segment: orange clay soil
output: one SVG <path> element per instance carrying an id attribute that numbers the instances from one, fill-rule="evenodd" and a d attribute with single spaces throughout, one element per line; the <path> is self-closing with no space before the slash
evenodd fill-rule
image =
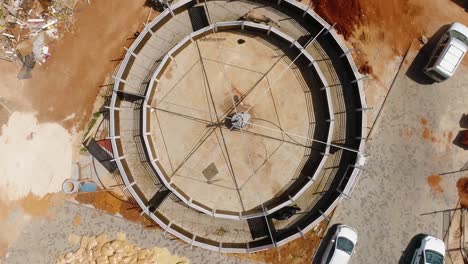
<path id="1" fill-rule="evenodd" d="M 107 0 L 93 1 L 89 4 L 85 1 L 78 1 L 74 17 L 76 21 L 71 32 L 66 32 L 62 38 L 49 44 L 51 56 L 42 66 L 36 65 L 32 73 L 32 78 L 27 80 L 19 81 L 15 78 L 19 68 L 12 63 L 0 62 L 0 70 L 13 78 L 3 78 L 10 84 L 4 84 L 0 91 L 5 100 L 10 101 L 14 105 L 24 106 L 21 110 L 37 112 L 38 122 L 57 122 L 71 131 L 73 127 L 78 131 L 84 127 L 88 121 L 101 85 L 113 71 L 124 51 L 123 47 L 130 45 L 134 33 L 139 30 L 147 19 L 151 9 L 144 7 L 145 0 L 124 1 Z"/>
<path id="2" fill-rule="evenodd" d="M 462 207 L 468 208 L 468 178 L 466 177 L 464 178 L 462 178 L 457 181 L 457 186 L 458 192 L 460 199 L 460 203 Z"/>
<path id="3" fill-rule="evenodd" d="M 427 0 L 389 0 L 385 1 L 379 0 L 311 0 L 314 10 L 331 24 L 336 23 L 335 28 L 354 46 L 357 62 L 362 72 L 373 73 L 377 76 L 384 74 L 388 63 L 394 56 L 404 55 L 412 40 L 423 35 L 429 37 L 444 25 L 457 21 L 468 25 L 468 16 L 462 7 L 453 1 Z"/>
<path id="4" fill-rule="evenodd" d="M 335 27 L 337 31 L 345 37 L 345 39 L 349 39 L 354 31 L 355 27 L 361 24 L 363 12 L 362 11 L 361 5 L 359 0 L 349 0 L 345 1 L 339 0 L 313 0 L 315 11 L 319 14 L 331 24 L 336 23 Z"/>
<path id="5" fill-rule="evenodd" d="M 432 191 L 437 194 L 438 193 L 442 193 L 443 191 L 442 187 L 441 187 L 440 183 L 442 179 L 442 176 L 438 175 L 432 175 L 427 177 L 427 181 Z"/>
<path id="6" fill-rule="evenodd" d="M 94 193 L 80 193 L 75 195 L 75 200 L 82 204 L 87 204 L 91 205 L 95 208 L 114 215 L 119 214 L 125 218 L 131 221 L 138 222 L 146 226 L 153 226 L 153 224 L 147 219 L 140 215 L 140 209 L 138 205 L 134 205 L 128 202 L 114 194 L 109 192 L 103 191 L 99 191 Z"/>

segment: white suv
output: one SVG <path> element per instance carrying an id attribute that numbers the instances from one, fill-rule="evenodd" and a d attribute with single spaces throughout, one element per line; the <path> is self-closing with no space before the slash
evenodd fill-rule
<path id="1" fill-rule="evenodd" d="M 421 240 L 421 245 L 416 251 L 412 259 L 411 264 L 444 264 L 445 249 L 445 245 L 443 241 L 437 238 L 430 236 L 426 236 Z"/>
<path id="2" fill-rule="evenodd" d="M 357 241 L 357 234 L 355 230 L 348 226 L 344 225 L 339 225 L 336 231 L 331 238 L 330 242 L 325 250 L 321 260 L 321 264 L 345 264 L 349 263 L 350 259 L 354 252 L 354 248 Z"/>
<path id="3" fill-rule="evenodd" d="M 462 24 L 458 23 L 453 23 L 438 42 L 430 57 L 430 59 L 424 70 L 425 73 L 434 80 L 438 82 L 442 82 L 452 76 L 459 65 L 468 49 L 468 28 Z"/>

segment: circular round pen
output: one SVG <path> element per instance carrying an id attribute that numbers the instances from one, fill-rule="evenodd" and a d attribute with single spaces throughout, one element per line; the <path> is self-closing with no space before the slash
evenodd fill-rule
<path id="1" fill-rule="evenodd" d="M 110 134 L 115 162 L 122 180 L 124 192 L 140 206 L 142 216 L 148 217 L 168 232 L 192 245 L 222 252 L 248 253 L 280 246 L 303 235 L 325 219 L 342 199 L 349 197 L 362 169 L 367 105 L 363 93 L 363 84 L 349 51 L 340 40 L 333 28 L 310 9 L 295 1 L 259 2 L 241 1 L 214 1 L 202 2 L 181 0 L 168 8 L 144 28 L 130 47 L 115 76 L 114 91 L 108 107 L 110 114 Z M 249 17 L 249 11 L 255 8 L 257 22 L 238 20 Z"/>

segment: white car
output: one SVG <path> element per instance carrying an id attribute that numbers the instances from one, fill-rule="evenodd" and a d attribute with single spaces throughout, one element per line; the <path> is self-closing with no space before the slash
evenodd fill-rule
<path id="1" fill-rule="evenodd" d="M 459 65 L 468 49 L 468 28 L 462 24 L 458 23 L 453 23 L 438 42 L 431 55 L 429 61 L 425 67 L 424 72 L 435 81 L 441 82 L 452 76 Z"/>
<path id="2" fill-rule="evenodd" d="M 339 225 L 336 232 L 333 235 L 322 257 L 321 264 L 345 264 L 349 263 L 351 257 L 355 251 L 354 250 L 357 240 L 357 234 L 355 230 L 345 225 Z"/>
<path id="3" fill-rule="evenodd" d="M 445 245 L 443 241 L 437 238 L 430 236 L 426 236 L 421 240 L 421 245 L 416 251 L 412 259 L 412 264 L 444 264 L 445 249 Z"/>

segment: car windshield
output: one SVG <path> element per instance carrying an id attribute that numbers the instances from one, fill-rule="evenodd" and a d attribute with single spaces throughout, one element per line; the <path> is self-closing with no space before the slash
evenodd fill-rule
<path id="1" fill-rule="evenodd" d="M 451 30 L 453 31 L 450 31 L 450 35 L 453 37 L 458 39 L 465 43 L 467 43 L 467 37 L 462 34 L 459 32 L 455 30 Z"/>
<path id="2" fill-rule="evenodd" d="M 339 249 L 345 252 L 350 255 L 351 255 L 353 250 L 354 246 L 353 242 L 352 242 L 348 239 L 344 237 L 338 237 L 337 242 L 337 249 Z"/>
<path id="3" fill-rule="evenodd" d="M 443 264 L 444 262 L 444 258 L 440 253 L 430 250 L 426 250 L 425 253 L 426 263 L 431 264 Z"/>

